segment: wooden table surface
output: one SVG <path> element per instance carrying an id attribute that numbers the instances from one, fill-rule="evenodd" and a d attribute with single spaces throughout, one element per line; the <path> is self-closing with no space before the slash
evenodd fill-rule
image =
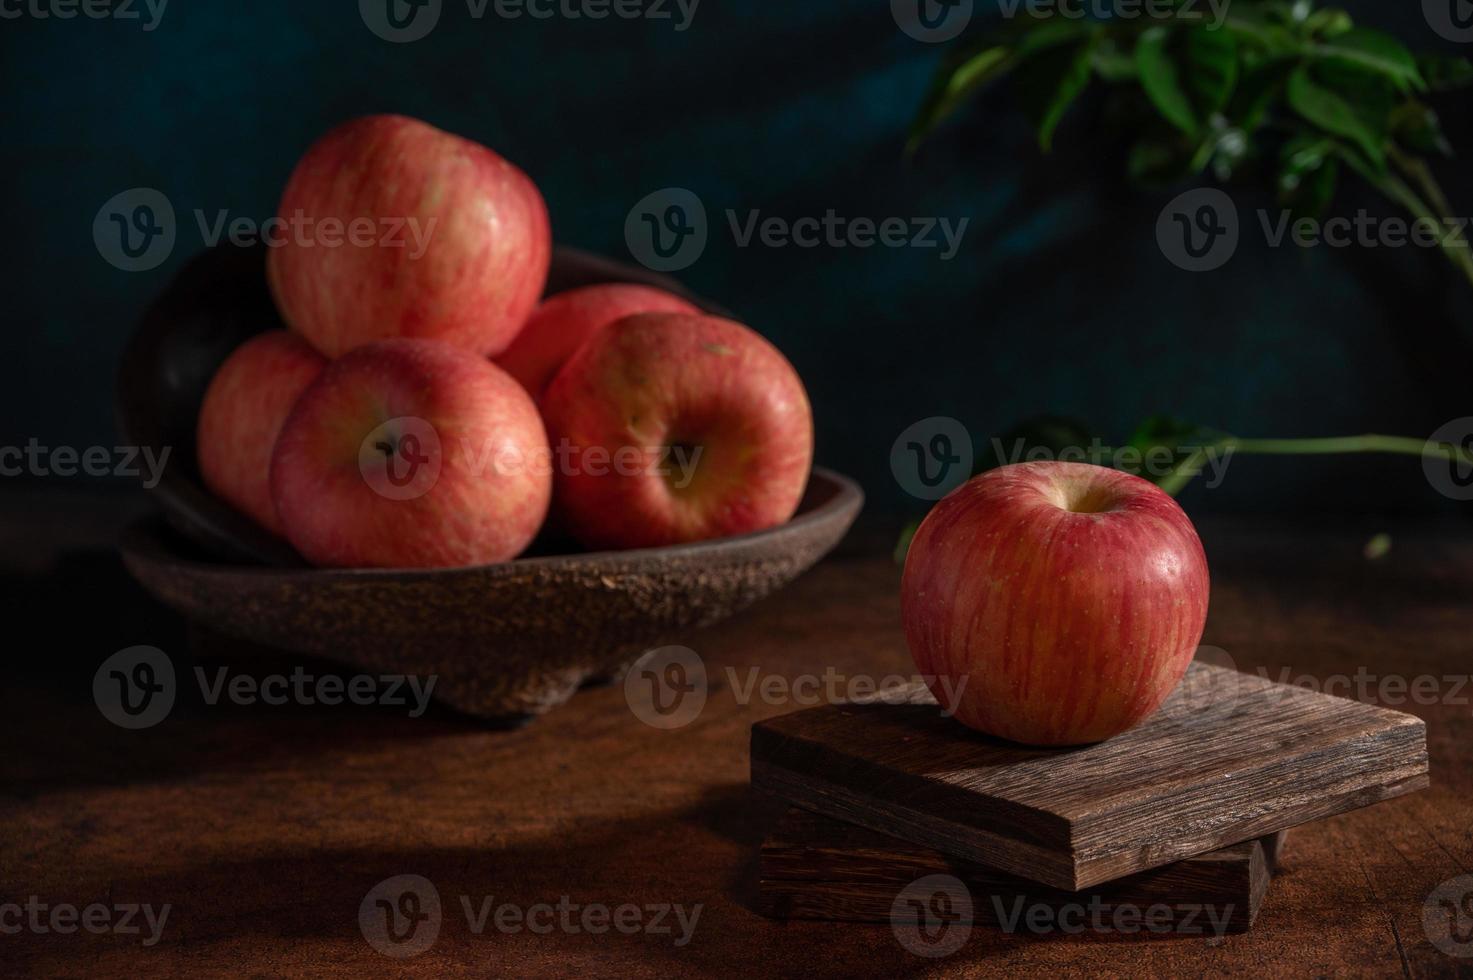
<path id="1" fill-rule="evenodd" d="M 1360 554 L 1373 525 L 1305 530 L 1241 519 L 1202 527 L 1215 576 L 1207 638 L 1244 669 L 1347 682 L 1348 690 L 1428 720 L 1432 789 L 1299 829 L 1252 932 L 1224 937 L 1008 934 L 978 926 L 960 951 L 936 960 L 910 954 L 887 925 L 772 922 L 754 913 L 757 846 L 783 807 L 748 790 L 748 732 L 752 722 L 802 705 L 740 694 L 751 678 L 873 677 L 912 673 L 898 624 L 897 569 L 873 547 L 849 546 L 779 595 L 690 641 L 713 679 L 705 710 L 685 728 L 660 731 L 634 716 L 620 686 L 585 691 L 561 710 L 518 732 L 491 732 L 436 708 L 417 719 L 389 707 L 209 705 L 194 691 L 156 728 L 128 732 L 103 719 L 91 699 L 92 672 L 115 649 L 144 642 L 166 649 L 178 667 L 251 673 L 330 668 L 298 659 L 245 663 L 190 655 L 181 623 L 139 593 L 106 550 L 86 550 L 113 526 L 88 499 L 30 515 L 8 507 L 0 527 L 12 635 L 3 703 L 7 748 L 0 756 L 0 903 L 170 907 L 159 941 L 144 947 L 145 935 L 61 933 L 0 915 L 0 962 L 6 975 L 622 976 L 909 975 L 1446 975 L 1473 972 L 1473 960 L 1441 952 L 1424 932 L 1423 909 L 1437 885 L 1473 871 L 1473 690 L 1461 678 L 1473 665 L 1473 533 L 1465 526 L 1393 529 L 1393 551 L 1373 563 Z M 359 906 L 377 882 L 404 873 L 429 879 L 444 903 L 438 940 L 414 959 L 392 960 L 373 950 L 359 929 Z M 686 943 L 671 911 L 668 932 L 590 932 L 580 925 L 584 907 L 639 906 L 626 922 L 657 926 L 654 905 L 700 912 Z M 461 903 L 547 907 L 552 932 L 472 930 Z M 1434 703 L 1401 703 L 1394 678 L 1438 677 Z"/>

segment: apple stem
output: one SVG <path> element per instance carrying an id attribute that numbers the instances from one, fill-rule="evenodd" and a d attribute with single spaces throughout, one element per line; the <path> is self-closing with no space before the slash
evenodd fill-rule
<path id="1" fill-rule="evenodd" d="M 1160 482 L 1161 488 L 1174 497 L 1199 474 L 1208 460 L 1237 453 L 1272 455 L 1309 455 L 1367 453 L 1386 453 L 1440 458 L 1473 466 L 1473 452 L 1450 444 L 1408 437 L 1367 434 L 1358 436 L 1288 439 L 1245 439 L 1229 435 L 1196 449 L 1169 475 Z"/>

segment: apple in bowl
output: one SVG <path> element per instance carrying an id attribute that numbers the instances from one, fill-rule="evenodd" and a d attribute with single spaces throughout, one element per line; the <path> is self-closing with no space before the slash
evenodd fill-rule
<path id="1" fill-rule="evenodd" d="M 400 339 L 367 344 L 330 363 L 300 396 L 283 426 L 270 463 L 270 489 L 288 541 L 313 565 L 333 567 L 459 567 L 511 560 L 532 542 L 547 512 L 551 491 L 550 456 L 543 425 L 529 396 L 515 380 L 480 355 L 438 341 Z"/>
<path id="2" fill-rule="evenodd" d="M 278 537 L 284 532 L 271 495 L 269 475 L 272 454 L 279 432 L 299 396 L 321 373 L 327 361 L 300 338 L 285 330 L 277 329 L 258 334 L 237 348 L 217 370 L 205 392 L 196 427 L 196 452 L 201 478 L 211 491 Z"/>
<path id="3" fill-rule="evenodd" d="M 694 314 L 646 313 L 627 317 L 597 332 L 565 363 L 543 395 L 542 408 L 556 461 L 554 511 L 562 527 L 586 547 L 597 549 L 654 547 L 747 533 L 783 524 L 795 513 L 808 481 L 813 455 L 813 420 L 808 398 L 796 371 L 776 348 L 750 328 L 727 319 Z"/>
<path id="4" fill-rule="evenodd" d="M 698 314 L 700 309 L 683 298 L 654 287 L 630 283 L 609 283 L 582 287 L 550 296 L 541 303 L 507 350 L 495 358 L 495 362 L 520 382 L 535 399 L 539 399 L 561 366 L 590 338 L 611 324 L 629 315 L 647 312 L 674 312 Z"/>
<path id="5" fill-rule="evenodd" d="M 547 279 L 552 240 L 546 206 L 536 186 L 522 171 L 485 146 L 404 116 L 377 115 L 355 119 L 335 128 L 312 145 L 294 169 L 281 200 L 267 260 L 268 284 L 285 321 L 328 357 L 336 357 L 366 342 L 397 337 L 441 340 L 493 356 L 506 348 L 536 305 Z"/>
<path id="6" fill-rule="evenodd" d="M 1059 746 L 1099 742 L 1134 726 L 1155 711 L 1184 675 L 1201 638 L 1208 608 L 1209 576 L 1205 555 L 1194 527 L 1175 500 L 1147 480 L 1105 467 L 1069 462 L 1035 462 L 1005 466 L 977 476 L 941 500 L 920 525 L 907 553 L 901 593 L 906 640 L 918 670 L 960 722 L 982 732 L 1026 745 Z"/>

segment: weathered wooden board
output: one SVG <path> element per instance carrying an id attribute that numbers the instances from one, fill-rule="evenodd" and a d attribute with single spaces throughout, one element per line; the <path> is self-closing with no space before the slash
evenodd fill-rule
<path id="1" fill-rule="evenodd" d="M 760 848 L 759 910 L 772 918 L 894 922 L 896 897 L 915 882 L 931 875 L 951 875 L 963 884 L 973 923 L 1018 931 L 1078 931 L 1095 928 L 1189 935 L 1247 931 L 1256 917 L 1282 854 L 1287 831 L 1234 845 L 1079 892 L 1055 889 L 915 844 L 795 807 L 789 809 Z"/>
<path id="2" fill-rule="evenodd" d="M 1140 726 L 1100 744 L 1065 750 L 1018 746 L 976 733 L 945 716 L 922 684 L 870 700 L 807 709 L 753 725 L 751 747 L 752 783 L 804 808 L 1061 889 L 1078 890 L 1424 788 L 1429 784 L 1424 722 L 1414 716 L 1197 663 L 1159 711 Z"/>

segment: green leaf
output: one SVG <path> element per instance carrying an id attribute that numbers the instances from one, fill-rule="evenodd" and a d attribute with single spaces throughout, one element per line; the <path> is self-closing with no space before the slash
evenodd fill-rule
<path id="1" fill-rule="evenodd" d="M 955 64 L 943 66 L 912 123 L 906 151 L 911 152 L 945 119 L 955 112 L 960 106 L 990 83 L 1007 72 L 1015 63 L 1010 49 L 1002 46 L 991 46 L 970 55 Z"/>
<path id="2" fill-rule="evenodd" d="M 1054 132 L 1065 113 L 1087 87 L 1091 77 L 1091 41 L 1050 50 L 1034 58 L 1026 67 L 1026 76 L 1022 79 L 1028 108 L 1037 128 L 1040 147 L 1047 153 L 1051 148 Z"/>
<path id="3" fill-rule="evenodd" d="M 898 565 L 904 565 L 909 549 L 915 535 L 919 529 L 920 521 L 910 521 L 903 527 L 892 555 L 893 561 Z"/>
<path id="4" fill-rule="evenodd" d="M 1299 135 L 1286 142 L 1281 152 L 1279 178 L 1280 201 L 1291 209 L 1295 220 L 1306 217 L 1318 219 L 1324 215 L 1333 196 L 1338 179 L 1339 165 L 1333 140 L 1311 135 Z"/>
<path id="5" fill-rule="evenodd" d="M 1249 47 L 1260 56 L 1272 58 L 1298 55 L 1302 51 L 1303 43 L 1290 29 L 1270 19 L 1253 7 L 1236 7 L 1226 16 L 1220 29 L 1230 32 L 1243 44 Z"/>
<path id="6" fill-rule="evenodd" d="M 1416 100 L 1410 99 L 1395 109 L 1391 116 L 1391 132 L 1399 144 L 1420 154 L 1437 154 L 1448 157 L 1453 155 L 1452 147 L 1443 133 L 1438 115 L 1432 108 Z"/>
<path id="7" fill-rule="evenodd" d="M 1473 85 L 1473 63 L 1465 58 L 1434 54 L 1419 56 L 1418 67 L 1430 90 L 1438 92 L 1457 90 Z"/>
<path id="8" fill-rule="evenodd" d="M 1067 44 L 1095 36 L 1099 31 L 1098 24 L 1085 20 L 1049 16 L 1036 18 L 1015 44 L 1020 56 L 1028 56 Z"/>
<path id="9" fill-rule="evenodd" d="M 1176 451 L 1198 447 L 1204 443 L 1216 441 L 1223 434 L 1202 425 L 1162 414 L 1155 414 L 1143 420 L 1129 438 L 1126 444 L 1143 453 L 1154 447 L 1165 447 Z"/>
<path id="10" fill-rule="evenodd" d="M 1146 136 L 1133 144 L 1129 153 L 1127 165 L 1130 178 L 1137 183 L 1155 185 L 1171 183 L 1191 173 L 1191 159 L 1181 151 L 1180 143 Z"/>
<path id="11" fill-rule="evenodd" d="M 1094 47 L 1091 57 L 1094 70 L 1101 79 L 1107 82 L 1123 82 L 1136 80 L 1139 73 L 1132 55 L 1122 50 L 1113 38 L 1103 38 Z"/>
<path id="12" fill-rule="evenodd" d="M 1312 47 L 1311 51 L 1316 57 L 1330 61 L 1340 62 L 1377 72 L 1390 80 L 1403 91 L 1413 88 L 1424 91 L 1427 86 L 1420 73 L 1416 60 L 1404 45 L 1393 37 L 1368 28 L 1357 27 Z"/>
<path id="13" fill-rule="evenodd" d="M 1178 467 L 1197 450 L 1216 445 L 1224 436 L 1220 431 L 1164 415 L 1155 415 L 1143 420 L 1126 443 L 1140 455 L 1142 466 L 1137 474 L 1160 485 L 1170 486 L 1173 494 L 1179 490 L 1174 469 L 1170 472 L 1161 472 L 1159 467 L 1145 465 L 1167 453 L 1171 455 L 1173 467 Z"/>
<path id="14" fill-rule="evenodd" d="M 1201 119 L 1223 110 L 1227 105 L 1236 87 L 1239 75 L 1238 42 L 1231 33 L 1200 25 L 1185 32 L 1185 50 L 1190 95 Z"/>
<path id="15" fill-rule="evenodd" d="M 1319 84 L 1311 75 L 1307 66 L 1301 66 L 1289 76 L 1286 90 L 1289 103 L 1294 110 L 1310 122 L 1328 132 L 1352 140 L 1379 169 L 1384 169 L 1385 157 L 1383 142 L 1346 99 L 1339 94 Z"/>
<path id="16" fill-rule="evenodd" d="M 1182 85 L 1177 66 L 1167 49 L 1168 31 L 1163 27 L 1157 26 L 1144 31 L 1136 47 L 1136 61 L 1143 88 L 1152 103 L 1166 120 L 1188 135 L 1197 136 L 1199 124 L 1186 91 Z"/>
<path id="17" fill-rule="evenodd" d="M 1285 62 L 1270 62 L 1243 74 L 1225 114 L 1248 135 L 1254 133 L 1265 119 L 1269 106 L 1281 95 L 1291 67 Z"/>
<path id="18" fill-rule="evenodd" d="M 1308 35 L 1321 38 L 1335 37 L 1353 29 L 1354 22 L 1348 13 L 1340 9 L 1328 8 L 1313 13 L 1305 21 L 1304 26 Z"/>
<path id="19" fill-rule="evenodd" d="M 1374 535 L 1363 545 L 1363 556 L 1368 561 L 1376 561 L 1382 559 L 1392 550 L 1393 540 L 1390 534 L 1382 532 Z"/>
<path id="20" fill-rule="evenodd" d="M 1054 415 L 1043 415 L 1027 418 L 1002 434 L 991 439 L 977 456 L 974 466 L 974 475 L 1009 463 L 1029 461 L 1031 453 L 1044 458 L 1055 459 L 1087 450 L 1097 441 L 1089 426 L 1076 419 Z"/>

